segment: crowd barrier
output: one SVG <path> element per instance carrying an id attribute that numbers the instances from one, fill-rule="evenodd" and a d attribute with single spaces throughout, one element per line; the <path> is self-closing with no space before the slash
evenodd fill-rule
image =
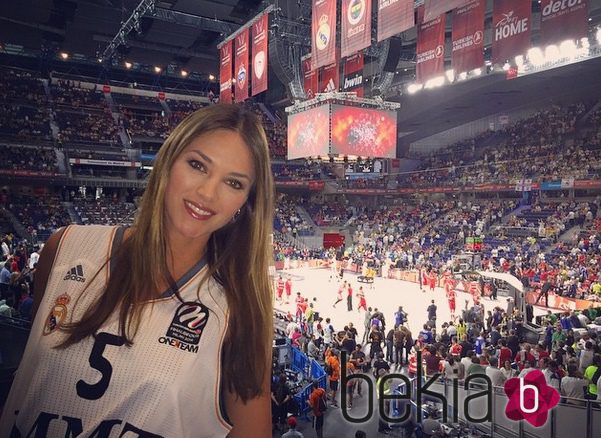
<path id="1" fill-rule="evenodd" d="M 296 372 L 303 372 L 308 383 L 303 388 L 294 395 L 294 399 L 298 405 L 300 414 L 306 417 L 310 409 L 311 409 L 307 402 L 312 391 L 312 382 L 316 381 L 319 383 L 319 387 L 326 389 L 326 374 L 322 366 L 317 363 L 314 359 L 310 358 L 298 349 L 293 347 L 292 350 L 292 359 L 291 368 Z"/>

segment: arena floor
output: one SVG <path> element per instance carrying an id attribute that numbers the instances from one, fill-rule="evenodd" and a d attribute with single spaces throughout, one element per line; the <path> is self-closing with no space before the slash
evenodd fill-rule
<path id="1" fill-rule="evenodd" d="M 357 282 L 357 275 L 346 271 L 344 277 L 352 286 L 355 295 L 361 285 L 364 290 L 368 307 L 377 308 L 384 313 L 387 324 L 387 329 L 392 327 L 394 320 L 394 314 L 401 305 L 408 314 L 408 324 L 415 337 L 423 327 L 427 320 L 427 308 L 433 298 L 437 306 L 437 328 L 439 332 L 443 322 L 451 320 L 449 307 L 443 288 L 436 288 L 433 293 L 428 289 L 420 290 L 419 285 L 415 283 L 393 279 L 375 278 L 373 285 Z M 292 280 L 292 295 L 289 304 L 280 304 L 276 302 L 275 307 L 280 310 L 289 311 L 294 314 L 296 306 L 294 300 L 297 291 L 314 303 L 315 310 L 324 318 L 330 317 L 335 330 L 340 330 L 351 321 L 357 329 L 360 337 L 364 335 L 364 311 L 358 312 L 357 307 L 359 301 L 357 297 L 353 296 L 353 312 L 347 312 L 346 291 L 343 295 L 343 300 L 333 308 L 333 304 L 336 300 L 339 281 L 334 279 L 330 280 L 330 270 L 321 268 L 297 268 L 278 272 L 285 280 L 288 275 Z M 457 292 L 456 299 L 456 314 L 460 315 L 465 306 L 466 299 L 470 308 L 473 304 L 472 297 L 469 293 Z M 498 297 L 497 301 L 485 298 L 481 301 L 486 311 L 491 310 L 496 306 L 507 309 L 507 302 L 505 297 Z M 534 307 L 534 316 L 545 313 L 544 308 Z"/>

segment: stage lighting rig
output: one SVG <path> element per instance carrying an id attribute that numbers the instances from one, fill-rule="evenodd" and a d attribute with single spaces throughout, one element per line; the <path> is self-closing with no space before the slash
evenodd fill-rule
<path id="1" fill-rule="evenodd" d="M 122 23 L 121 27 L 115 36 L 104 50 L 100 58 L 105 59 L 110 59 L 113 55 L 119 46 L 125 44 L 127 38 L 131 31 L 134 30 L 138 33 L 140 33 L 140 20 L 144 15 L 152 13 L 155 8 L 156 0 L 142 0 L 134 10 L 128 19 Z"/>

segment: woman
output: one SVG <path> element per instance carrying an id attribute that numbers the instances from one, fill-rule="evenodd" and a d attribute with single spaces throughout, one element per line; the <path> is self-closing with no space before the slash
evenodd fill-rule
<path id="1" fill-rule="evenodd" d="M 158 153 L 134 226 L 130 229 L 100 226 L 71 226 L 54 234 L 45 246 L 36 274 L 34 315 L 39 308 L 24 356 L 0 421 L 0 436 L 9 436 L 11 429 L 25 436 L 33 427 L 40 436 L 61 436 L 77 430 L 81 436 L 136 433 L 151 436 L 204 437 L 247 436 L 250 429 L 258 436 L 270 435 L 270 380 L 272 329 L 272 292 L 267 270 L 271 253 L 268 237 L 272 227 L 273 183 L 265 134 L 257 118 L 236 105 L 214 105 L 191 114 L 175 128 Z"/>
<path id="2" fill-rule="evenodd" d="M 464 369 L 462 364 L 458 361 L 456 359 L 451 353 L 448 353 L 443 365 L 443 374 L 444 378 L 449 379 L 457 379 L 462 380 L 464 377 Z"/>
<path id="3" fill-rule="evenodd" d="M 510 361 L 506 360 L 504 364 L 503 368 L 501 368 L 501 372 L 505 378 L 505 380 L 507 380 L 514 377 L 517 377 L 518 373 L 516 369 L 512 368 Z"/>

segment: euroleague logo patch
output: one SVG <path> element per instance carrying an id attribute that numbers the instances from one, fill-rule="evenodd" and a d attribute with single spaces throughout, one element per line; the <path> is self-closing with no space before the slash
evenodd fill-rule
<path id="1" fill-rule="evenodd" d="M 166 344 L 181 350 L 196 353 L 198 352 L 198 345 L 209 318 L 209 309 L 201 303 L 195 302 L 184 303 L 179 306 L 165 335 L 158 339 L 159 343 Z"/>

